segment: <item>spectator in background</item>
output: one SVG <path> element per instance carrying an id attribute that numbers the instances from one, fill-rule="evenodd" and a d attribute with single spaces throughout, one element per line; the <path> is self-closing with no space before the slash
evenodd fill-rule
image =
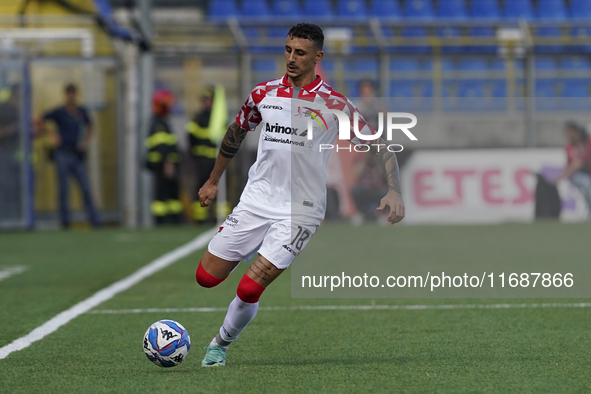
<path id="1" fill-rule="evenodd" d="M 352 187 L 351 194 L 356 207 L 357 212 L 352 219 L 352 224 L 359 225 L 368 220 L 376 220 L 380 221 L 380 217 L 375 209 L 379 206 L 381 198 L 388 192 L 387 184 L 381 168 L 375 156 L 369 153 L 362 153 L 362 158 L 355 163 L 353 170 L 355 176 L 358 181 L 356 185 Z"/>
<path id="2" fill-rule="evenodd" d="M 59 201 L 61 221 L 63 227 L 67 229 L 70 225 L 69 202 L 69 179 L 71 175 L 77 180 L 83 195 L 84 203 L 89 220 L 93 227 L 100 226 L 99 218 L 93 202 L 85 164 L 85 159 L 93 134 L 92 123 L 86 108 L 77 104 L 77 87 L 71 83 L 65 86 L 65 104 L 38 117 L 35 122 L 35 131 L 38 136 L 49 132 L 45 122 L 50 121 L 55 123 L 57 133 L 52 135 L 55 146 L 53 157 L 56 165 L 59 184 Z"/>
<path id="3" fill-rule="evenodd" d="M 19 202 L 21 198 L 20 178 L 21 174 L 18 154 L 20 150 L 19 145 L 20 140 L 19 133 L 20 111 L 20 94 L 18 85 L 14 85 L 0 90 L 0 219 L 4 219 L 14 217 L 21 214 L 18 212 Z"/>
<path id="4" fill-rule="evenodd" d="M 210 126 L 210 122 L 212 117 L 212 109 L 214 100 L 215 90 L 213 86 L 209 86 L 205 88 L 201 98 L 201 110 L 195 114 L 193 118 L 186 126 L 191 154 L 194 159 L 195 167 L 196 183 L 195 196 L 197 201 L 192 204 L 194 219 L 197 223 L 202 223 L 208 221 L 210 214 L 210 207 L 203 207 L 198 200 L 198 191 L 206 183 L 213 169 L 217 155 L 217 145 Z"/>
<path id="5" fill-rule="evenodd" d="M 556 179 L 556 182 L 562 179 L 568 178 L 582 193 L 589 210 L 589 216 L 591 219 L 591 139 L 587 134 L 584 128 L 573 122 L 568 122 L 564 127 L 564 132 L 567 142 L 565 146 L 567 161 L 567 166 Z"/>
<path id="6" fill-rule="evenodd" d="M 374 82 L 364 79 L 359 82 L 358 89 L 360 96 L 359 98 L 353 100 L 361 113 L 363 113 L 366 120 L 377 131 L 379 123 L 379 113 L 384 111 L 376 97 Z"/>
<path id="7" fill-rule="evenodd" d="M 375 220 L 381 217 L 374 211 L 378 206 L 383 195 L 387 193 L 387 184 L 382 171 L 374 155 L 371 154 L 361 153 L 361 158 L 354 163 L 353 170 L 353 174 L 358 183 L 351 190 L 351 194 L 356 207 L 357 212 L 352 219 L 353 225 L 358 225 L 367 220 Z M 384 112 L 379 103 L 376 97 L 374 83 L 369 80 L 361 80 L 358 86 L 360 97 L 355 100 L 356 105 L 367 121 L 374 129 L 378 130 L 380 112 Z"/>
<path id="8" fill-rule="evenodd" d="M 146 142 L 148 149 L 147 166 L 152 172 L 154 176 L 154 197 L 151 207 L 151 211 L 157 225 L 168 224 L 180 224 L 183 207 L 179 197 L 179 172 L 180 156 L 177 143 L 177 139 L 170 126 L 168 118 L 174 102 L 174 96 L 166 90 L 157 90 L 152 97 L 153 117 L 148 138 Z"/>

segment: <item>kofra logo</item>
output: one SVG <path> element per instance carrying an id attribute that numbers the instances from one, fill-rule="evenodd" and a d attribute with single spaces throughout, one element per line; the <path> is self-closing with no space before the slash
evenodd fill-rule
<path id="1" fill-rule="evenodd" d="M 353 116 L 353 131 L 356 137 L 363 141 L 375 141 L 380 139 L 384 131 L 384 117 L 386 120 L 386 140 L 390 142 L 393 138 L 393 130 L 401 130 L 411 141 L 418 141 L 417 137 L 409 130 L 417 125 L 417 118 L 414 114 L 394 112 L 378 113 L 378 128 L 375 134 L 362 134 L 359 128 L 359 113 L 355 112 Z M 327 114 L 331 114 L 335 116 L 337 120 L 339 130 L 338 135 L 339 140 L 350 140 L 350 118 L 345 112 L 333 109 L 313 110 L 306 107 L 307 125 L 307 136 L 308 140 L 313 140 L 313 119 L 320 125 L 320 129 L 324 130 L 319 120 L 320 118 L 327 130 L 328 127 L 323 115 Z M 390 152 L 399 152 L 403 150 L 403 146 L 399 144 L 371 144 L 377 146 L 378 150 L 382 147 L 386 147 Z M 358 152 L 367 152 L 371 148 L 366 144 L 357 144 L 352 148 Z M 320 144 L 319 150 L 330 150 L 336 147 L 332 144 Z M 395 123 L 395 119 L 407 119 L 411 121 L 407 123 Z M 350 150 L 351 147 L 345 148 L 337 146 L 337 150 Z"/>

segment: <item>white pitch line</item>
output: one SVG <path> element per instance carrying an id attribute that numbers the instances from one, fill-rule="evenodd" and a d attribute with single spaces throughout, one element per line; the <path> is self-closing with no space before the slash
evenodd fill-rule
<path id="1" fill-rule="evenodd" d="M 12 266 L 14 267 L 10 267 L 0 268 L 0 281 L 1 281 L 10 277 L 14 275 L 22 273 L 26 271 L 28 267 L 24 266 Z"/>
<path id="2" fill-rule="evenodd" d="M 587 308 L 591 307 L 591 303 L 524 303 L 520 304 L 455 304 L 433 305 L 320 305 L 281 307 L 259 307 L 257 311 L 287 311 L 310 310 L 314 311 L 321 310 L 433 310 L 456 309 L 514 309 L 537 308 Z M 228 308 L 201 307 L 203 308 L 166 308 L 160 309 L 156 308 L 140 309 L 108 310 L 96 310 L 88 312 L 91 314 L 127 314 L 150 313 L 199 313 L 226 312 Z"/>
<path id="3" fill-rule="evenodd" d="M 1 348 L 0 349 L 0 360 L 6 358 L 9 354 L 23 349 L 35 342 L 54 332 L 59 328 L 72 320 L 113 297 L 117 294 L 128 289 L 157 272 L 171 265 L 177 261 L 187 256 L 206 245 L 217 229 L 216 227 L 199 236 L 193 240 L 154 260 L 127 277 L 114 283 L 68 309 L 62 312 L 24 336 Z"/>

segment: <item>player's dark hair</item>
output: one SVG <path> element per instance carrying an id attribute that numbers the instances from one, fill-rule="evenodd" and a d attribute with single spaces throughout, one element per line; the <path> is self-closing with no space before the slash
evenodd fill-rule
<path id="1" fill-rule="evenodd" d="M 68 93 L 71 92 L 77 92 L 77 87 L 76 85 L 72 83 L 68 83 L 64 88 L 64 92 Z"/>
<path id="2" fill-rule="evenodd" d="M 581 126 L 577 123 L 573 121 L 569 121 L 565 123 L 565 128 L 577 132 L 579 136 L 579 138 L 583 140 L 587 138 L 587 133 L 584 127 Z"/>
<path id="3" fill-rule="evenodd" d="M 298 23 L 290 28 L 287 36 L 291 38 L 296 38 L 307 39 L 313 42 L 315 47 L 320 51 L 323 47 L 324 39 L 324 35 L 322 29 L 317 25 L 309 23 Z"/>

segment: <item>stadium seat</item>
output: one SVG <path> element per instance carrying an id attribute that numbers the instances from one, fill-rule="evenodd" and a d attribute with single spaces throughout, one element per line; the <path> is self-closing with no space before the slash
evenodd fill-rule
<path id="1" fill-rule="evenodd" d="M 404 15 L 405 17 L 413 19 L 429 19 L 433 17 L 433 13 L 432 4 L 430 0 L 405 0 Z"/>
<path id="2" fill-rule="evenodd" d="M 480 19 L 498 20 L 501 16 L 499 5 L 497 0 L 471 0 L 470 15 L 471 17 Z"/>
<path id="3" fill-rule="evenodd" d="M 562 20 L 567 19 L 567 12 L 566 7 L 563 0 L 538 0 L 537 9 L 537 17 L 541 19 L 554 20 Z"/>
<path id="4" fill-rule="evenodd" d="M 553 70 L 557 69 L 556 59 L 549 57 L 538 57 L 536 58 L 535 59 L 535 66 L 536 70 Z"/>
<path id="5" fill-rule="evenodd" d="M 497 0 L 479 0 L 470 2 L 471 6 L 469 12 L 470 18 L 479 22 L 484 21 L 494 22 L 499 20 L 501 15 L 499 5 Z M 476 37 L 494 37 L 496 34 L 496 30 L 494 26 L 475 26 L 469 28 L 469 35 Z M 498 48 L 494 45 L 487 46 L 471 46 L 466 48 L 466 52 L 477 53 L 496 53 Z"/>
<path id="6" fill-rule="evenodd" d="M 590 81 L 577 79 L 578 80 L 567 80 L 563 85 L 561 96 L 563 97 L 561 105 L 562 109 L 567 110 L 591 110 L 590 88 Z"/>
<path id="7" fill-rule="evenodd" d="M 433 93 L 433 86 L 431 81 L 421 80 L 396 80 L 390 82 L 390 93 L 389 97 L 392 97 L 391 106 L 401 111 L 425 110 L 424 111 L 432 110 L 433 106 L 433 101 L 432 97 Z"/>
<path id="8" fill-rule="evenodd" d="M 241 15 L 249 18 L 250 19 L 265 19 L 270 17 L 270 10 L 266 0 L 242 0 Z"/>
<path id="9" fill-rule="evenodd" d="M 492 70 L 497 71 L 505 71 L 507 66 L 506 64 L 506 60 L 504 59 L 495 59 L 492 61 L 491 68 Z"/>
<path id="10" fill-rule="evenodd" d="M 566 97 L 572 98 L 577 97 L 589 99 L 590 93 L 589 84 L 589 80 L 582 80 L 578 79 L 576 80 L 567 80 L 563 85 L 562 89 L 561 96 Z"/>
<path id="11" fill-rule="evenodd" d="M 370 5 L 371 9 L 371 15 L 378 18 L 383 19 L 398 19 L 401 17 L 401 13 L 398 1 L 394 0 L 373 0 Z"/>
<path id="12" fill-rule="evenodd" d="M 234 0 L 216 0 L 209 2 L 210 5 L 208 14 L 210 19 L 220 21 L 227 19 L 231 17 L 238 17 L 238 9 Z"/>
<path id="13" fill-rule="evenodd" d="M 378 59 L 355 59 L 357 60 L 347 61 L 344 64 L 344 71 L 364 72 L 368 72 L 377 73 L 379 69 Z"/>
<path id="14" fill-rule="evenodd" d="M 591 70 L 591 60 L 587 57 L 577 56 L 572 57 L 568 57 L 561 60 L 560 66 L 562 69 L 569 70 Z"/>
<path id="15" fill-rule="evenodd" d="M 274 0 L 272 6 L 272 12 L 274 17 L 278 17 L 284 19 L 293 19 L 301 17 L 301 12 L 299 4 L 297 1 L 287 0 Z"/>
<path id="16" fill-rule="evenodd" d="M 438 5 L 436 15 L 438 18 L 455 19 L 464 19 L 467 17 L 467 13 L 465 4 L 464 0 L 438 0 Z"/>
<path id="17" fill-rule="evenodd" d="M 557 81 L 553 79 L 538 79 L 535 84 L 536 104 L 536 108 L 540 110 L 555 110 L 559 109 L 559 101 L 556 88 L 557 84 Z"/>
<path id="18" fill-rule="evenodd" d="M 457 65 L 457 69 L 463 71 L 486 71 L 490 68 L 488 63 L 485 59 L 479 58 L 469 59 L 471 58 L 464 58 L 460 59 Z"/>
<path id="19" fill-rule="evenodd" d="M 538 0 L 537 17 L 542 21 L 561 21 L 567 18 L 566 8 L 563 0 Z M 554 27 L 550 26 L 548 27 L 540 27 L 536 29 L 536 34 L 541 37 L 555 37 L 563 35 L 560 27 Z M 548 45 L 544 46 L 537 46 L 535 51 L 545 53 L 559 53 L 563 51 L 563 47 L 560 45 Z"/>
<path id="20" fill-rule="evenodd" d="M 421 71 L 421 64 L 417 59 L 413 58 L 396 58 L 390 61 L 390 71 Z"/>
<path id="21" fill-rule="evenodd" d="M 591 2 L 588 0 L 571 0 L 570 5 L 570 14 L 571 18 L 576 19 L 591 19 Z"/>
<path id="22" fill-rule="evenodd" d="M 407 19 L 411 19 L 430 20 L 433 16 L 433 12 L 432 5 L 430 0 L 405 0 L 404 11 L 404 17 Z M 408 26 L 402 28 L 401 35 L 404 37 L 410 38 L 417 37 L 428 37 L 428 29 L 423 26 Z M 408 47 L 402 48 L 404 52 L 415 53 L 428 53 L 432 50 L 428 47 L 418 47 Z"/>
<path id="23" fill-rule="evenodd" d="M 367 18 L 367 11 L 365 7 L 365 3 L 361 0 L 340 0 L 338 3 L 338 7 L 337 11 L 340 18 L 351 19 L 362 20 Z"/>
<path id="24" fill-rule="evenodd" d="M 479 80 L 469 80 L 465 81 L 461 81 L 458 88 L 458 97 L 483 98 L 485 97 L 485 81 Z M 477 100 L 481 102 L 483 100 Z"/>
<path id="25" fill-rule="evenodd" d="M 506 80 L 495 80 L 491 81 L 491 91 L 490 93 L 491 97 L 496 98 L 506 98 L 507 96 L 507 84 Z"/>
<path id="26" fill-rule="evenodd" d="M 533 19 L 534 15 L 533 8 L 531 0 L 511 0 L 503 2 L 505 5 L 504 10 L 504 14 L 505 18 L 512 19 Z"/>
<path id="27" fill-rule="evenodd" d="M 262 59 L 258 60 L 254 60 L 252 64 L 252 71 L 254 72 L 271 73 L 275 73 L 276 71 L 277 65 L 276 61 L 273 60 L 275 59 Z"/>
<path id="28" fill-rule="evenodd" d="M 329 19 L 333 18 L 334 14 L 329 0 L 304 0 L 304 15 L 309 18 L 314 19 Z"/>

